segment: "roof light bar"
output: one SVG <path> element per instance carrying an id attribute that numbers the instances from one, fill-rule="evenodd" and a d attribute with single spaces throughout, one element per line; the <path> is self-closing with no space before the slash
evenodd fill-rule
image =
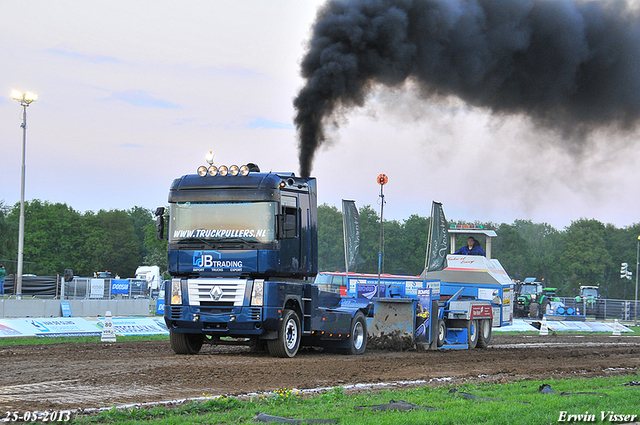
<path id="1" fill-rule="evenodd" d="M 197 170 L 197 174 L 202 177 L 206 177 L 208 175 L 213 177 L 218 176 L 228 176 L 226 175 L 235 176 L 247 176 L 252 172 L 261 172 L 257 165 L 250 163 L 244 165 L 238 166 L 234 164 L 228 167 L 225 165 L 221 165 L 217 166 L 213 164 L 214 156 L 212 151 L 206 157 L 206 161 L 210 164 L 207 166 L 200 166 Z"/>
<path id="2" fill-rule="evenodd" d="M 456 225 L 452 224 L 451 226 L 450 224 L 450 229 L 484 229 L 483 225 Z"/>

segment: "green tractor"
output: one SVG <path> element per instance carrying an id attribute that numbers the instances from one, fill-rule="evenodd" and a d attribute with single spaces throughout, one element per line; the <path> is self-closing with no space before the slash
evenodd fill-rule
<path id="1" fill-rule="evenodd" d="M 542 318 L 544 314 L 552 314 L 551 302 L 554 301 L 556 294 L 556 288 L 545 288 L 543 282 L 538 282 L 535 278 L 531 277 L 526 279 L 516 289 L 517 293 L 515 315 L 519 317 Z"/>
<path id="2" fill-rule="evenodd" d="M 598 291 L 600 286 L 592 286 L 579 284 L 580 286 L 580 293 L 575 299 L 576 303 L 585 315 L 593 315 L 597 318 L 603 318 L 601 298 Z"/>

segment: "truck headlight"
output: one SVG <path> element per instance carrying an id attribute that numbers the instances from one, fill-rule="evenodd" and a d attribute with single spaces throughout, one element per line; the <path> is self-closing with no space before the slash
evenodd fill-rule
<path id="1" fill-rule="evenodd" d="M 251 298 L 251 306 L 263 306 L 263 295 L 264 279 L 256 279 L 253 283 Z"/>
<path id="2" fill-rule="evenodd" d="M 171 304 L 173 305 L 182 304 L 182 296 L 181 279 L 172 279 L 171 286 Z"/>

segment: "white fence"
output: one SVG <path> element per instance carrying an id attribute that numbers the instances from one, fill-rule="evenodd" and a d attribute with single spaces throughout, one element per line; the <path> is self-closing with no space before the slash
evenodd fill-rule
<path id="1" fill-rule="evenodd" d="M 122 279 L 100 278 L 90 278 L 74 277 L 72 281 L 63 283 L 60 294 L 60 299 L 72 300 L 77 299 L 107 300 L 116 299 L 157 298 L 159 290 L 151 290 L 146 280 L 142 279 Z"/>
<path id="2" fill-rule="evenodd" d="M 636 303 L 635 301 L 612 299 L 603 299 L 601 298 L 589 301 L 583 298 L 580 302 L 576 302 L 575 298 L 567 298 L 559 297 L 565 306 L 574 308 L 580 315 L 592 316 L 600 320 L 611 319 L 615 319 L 627 321 L 637 321 L 638 315 L 638 306 L 640 302 Z"/>

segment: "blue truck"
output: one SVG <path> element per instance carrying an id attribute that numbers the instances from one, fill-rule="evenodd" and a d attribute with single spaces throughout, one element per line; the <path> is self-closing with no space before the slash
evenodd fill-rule
<path id="1" fill-rule="evenodd" d="M 237 166 L 213 165 L 213 158 L 208 158 L 209 166 L 199 166 L 196 174 L 185 175 L 174 180 L 169 188 L 168 227 L 165 206 L 156 209 L 158 237 L 164 238 L 166 226 L 168 243 L 168 271 L 173 278 L 166 283 L 164 319 L 169 330 L 171 347 L 176 354 L 198 354 L 203 344 L 245 344 L 257 349 L 266 347 L 273 357 L 294 357 L 301 346 L 317 346 L 352 354 L 363 354 L 367 344 L 366 318 L 369 306 L 367 300 L 347 300 L 334 293 L 321 291 L 311 283 L 318 271 L 317 226 L 317 187 L 315 177 L 296 177 L 293 173 L 261 172 L 256 164 Z"/>

